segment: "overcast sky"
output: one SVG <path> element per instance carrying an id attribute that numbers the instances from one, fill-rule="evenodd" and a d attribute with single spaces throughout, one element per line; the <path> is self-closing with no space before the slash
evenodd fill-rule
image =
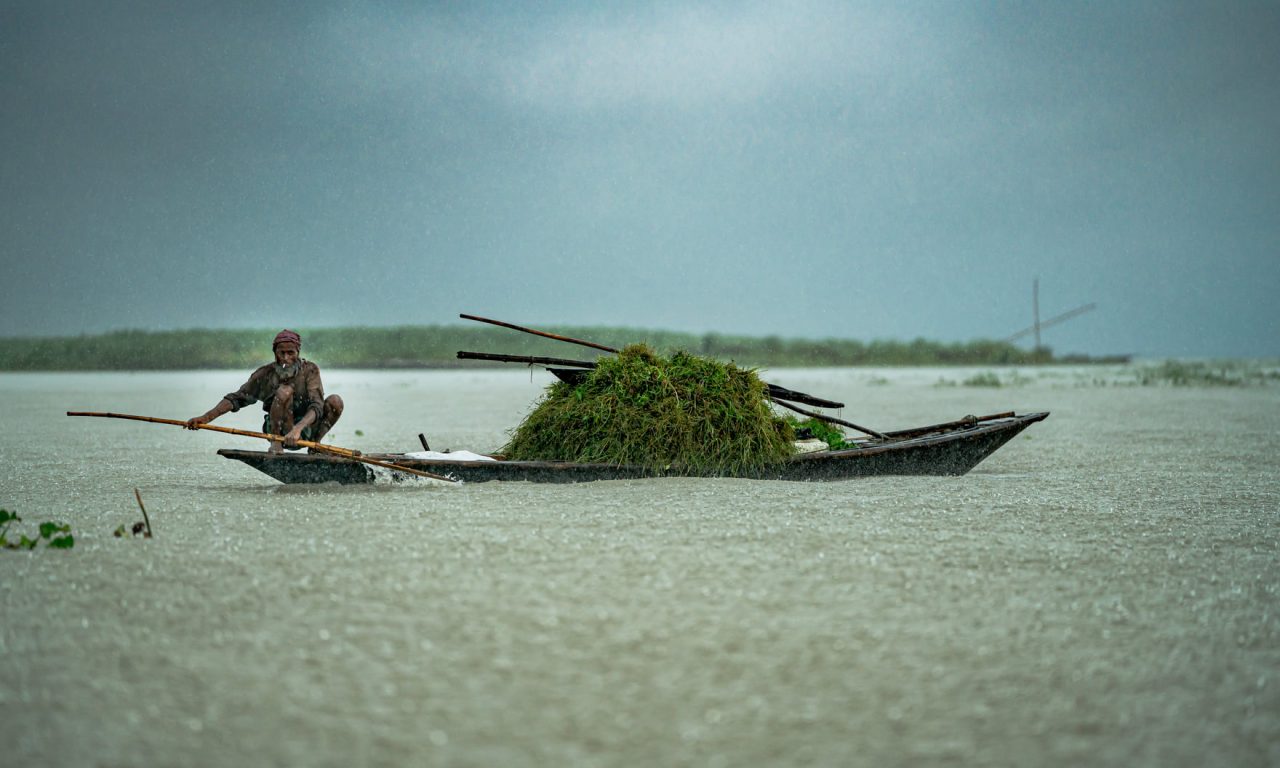
<path id="1" fill-rule="evenodd" d="M 1094 301 L 1098 309 L 1043 332 L 1056 352 L 1280 357 L 1280 2 L 947 2 L 567 3 L 531 11 L 510 3 L 0 2 L 0 336 L 75 334 L 124 328 L 257 327 L 451 323 L 464 311 L 532 325 L 590 324 L 791 337 L 975 339 L 1005 337 L 1031 324 L 1031 280 L 1039 277 L 1042 318 Z"/>

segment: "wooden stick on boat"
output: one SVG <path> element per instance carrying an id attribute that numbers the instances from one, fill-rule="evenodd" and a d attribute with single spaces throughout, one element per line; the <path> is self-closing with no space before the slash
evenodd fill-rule
<path id="1" fill-rule="evenodd" d="M 827 400 L 805 393 L 788 389 L 768 382 L 764 382 L 770 398 L 776 400 L 783 400 L 832 409 L 840 409 L 845 407 L 844 403 Z"/>
<path id="2" fill-rule="evenodd" d="M 794 406 L 775 398 L 771 397 L 770 400 L 780 406 L 801 414 L 823 421 L 830 423 L 834 423 L 852 428 L 869 435 L 882 439 L 888 439 L 886 435 L 841 419 L 805 410 Z"/>
<path id="3" fill-rule="evenodd" d="M 458 351 L 456 355 L 458 359 L 470 359 L 500 362 L 523 363 L 530 365 L 552 365 L 585 369 L 593 369 L 598 365 L 593 361 L 582 361 L 547 357 L 527 356 L 462 351 Z"/>
<path id="4" fill-rule="evenodd" d="M 1016 413 L 1011 411 L 981 416 L 967 416 L 958 420 L 931 425 L 890 432 L 888 435 L 893 438 L 901 438 L 938 431 L 960 428 L 970 427 L 982 422 L 1015 417 Z"/>
<path id="5" fill-rule="evenodd" d="M 549 333 L 501 321 L 465 314 L 459 314 L 460 318 L 486 323 L 556 340 L 572 343 L 616 354 L 620 350 L 592 342 Z"/>
<path id="6" fill-rule="evenodd" d="M 455 479 L 367 457 L 355 450 L 299 439 L 295 443 L 313 450 L 366 464 L 442 481 L 459 482 Z M 67 412 L 68 416 L 115 418 L 186 427 L 186 422 L 172 419 L 124 414 L 97 412 Z M 283 436 L 200 423 L 196 428 L 241 436 L 258 438 L 281 443 L 285 442 Z"/>
<path id="7" fill-rule="evenodd" d="M 562 366 L 575 369 L 593 369 L 598 365 L 592 361 L 583 361 L 555 358 L 458 351 L 457 359 L 471 359 L 550 366 Z M 838 409 L 845 407 L 844 403 L 828 400 L 765 382 L 770 397 L 819 407 Z M 570 381 L 560 373 L 570 374 L 579 373 L 577 370 L 558 373 L 553 368 L 551 372 L 563 380 Z M 585 375 L 585 370 L 580 371 Z"/>

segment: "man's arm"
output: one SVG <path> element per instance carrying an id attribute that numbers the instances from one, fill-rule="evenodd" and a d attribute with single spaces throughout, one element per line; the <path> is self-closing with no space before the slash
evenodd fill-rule
<path id="1" fill-rule="evenodd" d="M 202 415 L 189 419 L 186 423 L 186 429 L 197 429 L 199 425 L 208 423 L 229 412 L 234 412 L 261 399 L 262 381 L 270 366 L 263 366 L 251 374 L 249 378 L 237 391 L 227 394 L 211 409 Z"/>
<path id="2" fill-rule="evenodd" d="M 224 397 L 213 408 L 201 415 L 189 419 L 185 424 L 187 429 L 195 430 L 201 425 L 208 423 L 223 415 L 236 409 L 232 403 Z"/>

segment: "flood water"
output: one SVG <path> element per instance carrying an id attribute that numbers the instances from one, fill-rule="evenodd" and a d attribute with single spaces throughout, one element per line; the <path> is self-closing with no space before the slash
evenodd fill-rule
<path id="1" fill-rule="evenodd" d="M 77 543 L 70 551 L 0 552 L 0 745 L 7 765 L 479 765 L 1278 765 L 1280 757 L 1280 387 L 1129 387 L 1122 368 L 1000 370 L 1002 388 L 959 386 L 971 369 L 770 370 L 768 381 L 849 403 L 842 417 L 883 431 L 1007 410 L 1053 412 L 964 477 L 885 477 L 821 484 L 692 479 L 602 482 L 567 486 L 508 483 L 290 488 L 213 452 L 220 447 L 261 448 L 251 439 L 132 422 L 64 417 L 66 410 L 112 411 L 184 419 L 208 409 L 248 373 L 0 374 L 0 506 L 24 516 L 9 538 L 51 519 L 70 523 Z M 348 412 L 327 441 L 360 450 L 420 450 L 419 431 L 438 449 L 496 450 L 551 377 L 544 371 L 325 372 L 327 390 L 344 396 Z M 133 489 L 147 503 L 154 539 L 113 538 L 112 531 L 141 519 Z M 246 409 L 217 423 L 257 430 L 261 411 Z"/>

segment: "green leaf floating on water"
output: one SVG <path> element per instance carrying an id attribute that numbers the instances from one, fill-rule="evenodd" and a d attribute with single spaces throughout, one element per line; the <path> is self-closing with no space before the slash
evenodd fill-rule
<path id="1" fill-rule="evenodd" d="M 32 538 L 23 533 L 17 543 L 8 540 L 5 535 L 11 524 L 22 521 L 21 516 L 0 508 L 0 548 L 34 550 L 41 540 L 47 541 L 50 548 L 67 549 L 74 547 L 74 538 L 71 534 L 71 528 L 69 524 L 52 521 L 46 521 L 40 524 L 38 538 Z"/>
<path id="2" fill-rule="evenodd" d="M 49 521 L 40 524 L 40 536 L 44 539 L 50 539 L 56 533 L 70 533 L 70 525 Z"/>

